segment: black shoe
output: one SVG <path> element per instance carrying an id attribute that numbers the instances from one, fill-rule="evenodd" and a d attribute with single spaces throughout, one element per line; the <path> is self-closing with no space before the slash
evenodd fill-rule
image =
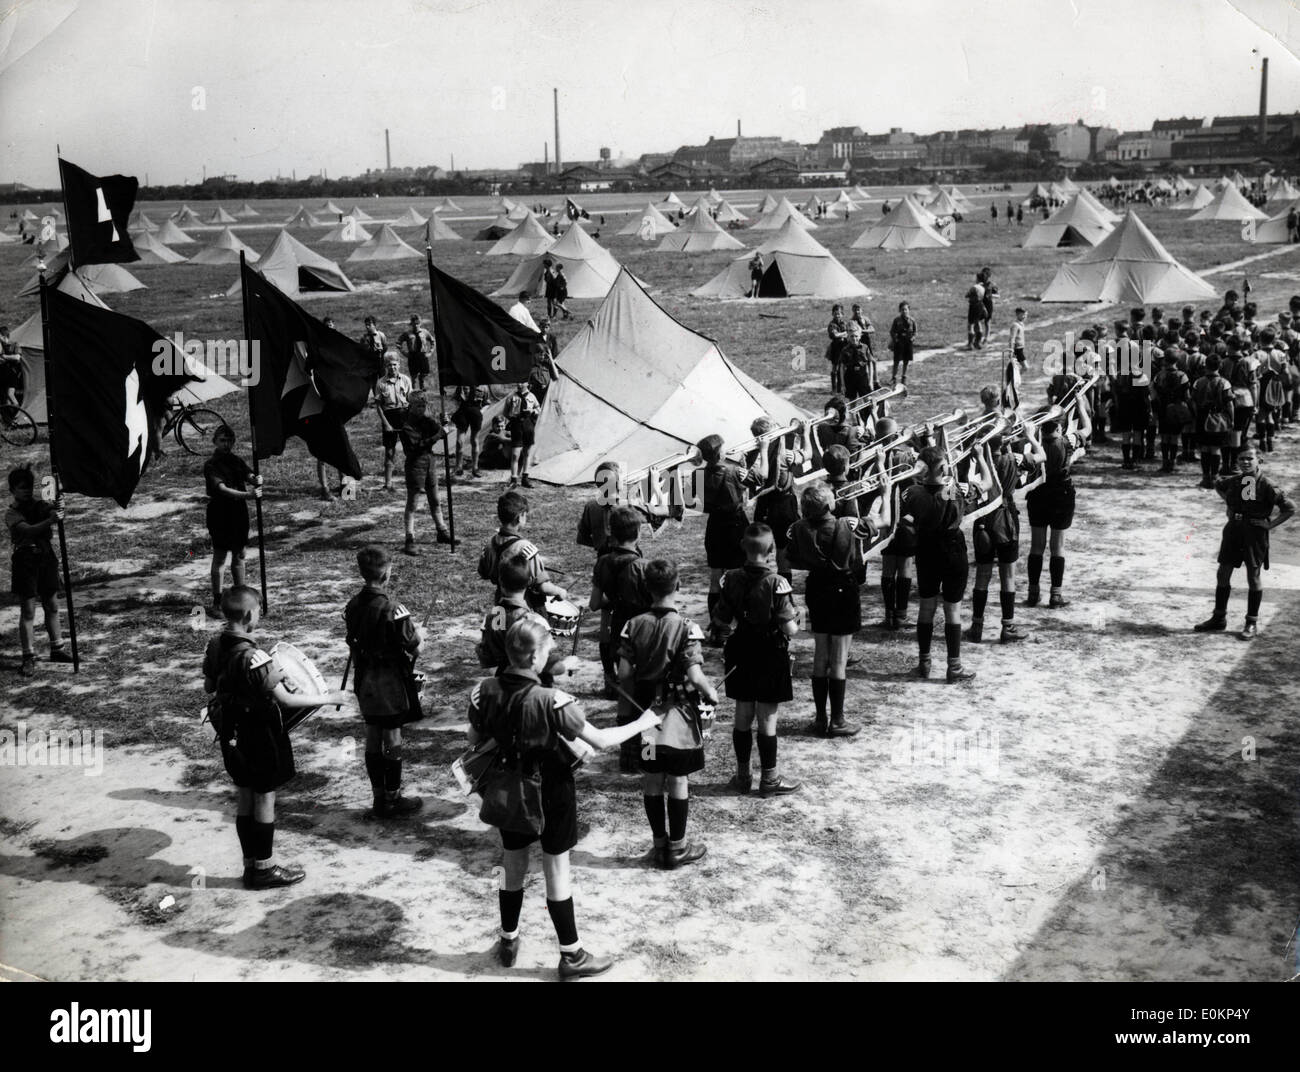
<path id="1" fill-rule="evenodd" d="M 752 774 L 748 774 L 742 777 L 738 772 L 728 781 L 728 788 L 733 790 L 742 795 L 748 795 L 751 791 L 753 787 L 753 779 Z"/>
<path id="2" fill-rule="evenodd" d="M 436 540 L 437 544 L 450 544 L 453 542 L 450 533 L 444 530 L 437 531 Z"/>
<path id="3" fill-rule="evenodd" d="M 409 538 L 404 542 L 403 553 L 412 557 L 419 557 L 420 553 L 416 546 L 413 538 Z"/>
<path id="4" fill-rule="evenodd" d="M 27 677 L 35 676 L 36 671 L 36 659 L 34 655 L 30 654 L 23 654 L 20 671 L 21 675 Z"/>
<path id="5" fill-rule="evenodd" d="M 856 723 L 851 723 L 846 721 L 842 715 L 837 720 L 833 719 L 829 728 L 828 733 L 829 737 L 849 737 L 856 736 L 861 730 L 861 726 Z"/>
<path id="6" fill-rule="evenodd" d="M 1049 609 L 1059 609 L 1070 605 L 1070 601 L 1058 592 L 1053 592 L 1050 596 L 1048 605 Z"/>
<path id="7" fill-rule="evenodd" d="M 969 682 L 976 677 L 976 672 L 965 670 L 960 664 L 955 667 L 949 667 L 947 671 L 946 680 L 948 684 Z"/>
<path id="8" fill-rule="evenodd" d="M 926 657 L 919 660 L 917 665 L 909 672 L 909 676 L 924 679 L 929 679 L 931 675 L 932 664 L 930 658 Z"/>
<path id="9" fill-rule="evenodd" d="M 802 782 L 790 782 L 778 776 L 771 780 L 764 778 L 760 780 L 759 791 L 760 798 L 766 798 L 776 796 L 782 796 L 797 792 L 802 788 Z"/>
<path id="10" fill-rule="evenodd" d="M 1038 606 L 1040 602 L 1040 592 L 1039 587 L 1035 585 L 1031 585 L 1028 589 L 1025 604 L 1027 606 Z"/>
<path id="11" fill-rule="evenodd" d="M 525 488 L 531 489 L 534 486 L 530 478 L 525 474 L 520 481 L 521 485 Z"/>
<path id="12" fill-rule="evenodd" d="M 73 663 L 73 658 L 70 652 L 63 646 L 57 648 L 51 649 L 49 656 L 49 661 L 53 663 L 58 663 L 69 664 Z"/>
<path id="13" fill-rule="evenodd" d="M 297 867 L 285 867 L 277 865 L 265 869 L 252 868 L 246 869 L 244 875 L 245 888 L 251 890 L 262 890 L 285 887 L 297 884 L 305 879 L 305 871 Z"/>
<path id="14" fill-rule="evenodd" d="M 814 721 L 809 728 L 809 733 L 815 736 L 824 738 L 828 735 L 829 723 L 828 719 L 824 716 L 815 716 Z"/>
<path id="15" fill-rule="evenodd" d="M 1000 640 L 1003 644 L 1026 640 L 1029 636 L 1012 623 L 1007 623 L 1002 625 Z"/>
<path id="16" fill-rule="evenodd" d="M 895 616 L 891 613 L 887 613 L 884 619 L 879 623 L 877 627 L 889 631 L 895 631 L 897 627 Z"/>
<path id="17" fill-rule="evenodd" d="M 609 958 L 599 958 L 584 950 L 579 950 L 575 953 L 562 953 L 558 968 L 560 978 L 565 981 L 602 975 L 613 967 L 614 961 Z"/>
<path id="18" fill-rule="evenodd" d="M 501 966 L 509 968 L 515 966 L 521 941 L 519 937 L 509 939 L 502 937 L 498 942 L 495 950 L 495 954 L 498 962 Z"/>
<path id="19" fill-rule="evenodd" d="M 663 869 L 672 870 L 698 862 L 708 853 L 705 845 L 696 843 L 686 842 L 675 848 L 671 842 L 664 851 L 661 865 Z"/>
<path id="20" fill-rule="evenodd" d="M 1247 617 L 1243 628 L 1239 634 L 1241 640 L 1249 641 L 1255 639 L 1258 635 L 1258 630 L 1256 621 Z"/>
<path id="21" fill-rule="evenodd" d="M 385 799 L 374 801 L 373 816 L 378 819 L 403 818 L 420 811 L 422 807 L 422 799 L 418 797 L 404 797 L 399 795 L 394 799 Z"/>
<path id="22" fill-rule="evenodd" d="M 982 643 L 983 624 L 982 620 L 974 620 L 966 632 L 965 638 L 968 642 L 975 643 Z"/>
<path id="23" fill-rule="evenodd" d="M 1194 631 L 1199 632 L 1224 631 L 1227 627 L 1226 616 L 1213 615 L 1209 619 L 1194 626 Z"/>
<path id="24" fill-rule="evenodd" d="M 893 627 L 896 631 L 914 628 L 915 622 L 907 618 L 905 614 L 896 614 L 893 619 L 894 624 Z"/>

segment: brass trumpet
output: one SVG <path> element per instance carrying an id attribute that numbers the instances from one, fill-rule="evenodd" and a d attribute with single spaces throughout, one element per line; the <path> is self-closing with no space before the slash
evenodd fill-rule
<path id="1" fill-rule="evenodd" d="M 1052 405 L 1042 412 L 1026 416 L 1022 414 L 1017 414 L 1007 428 L 1005 434 L 1008 439 L 1015 440 L 1025 437 L 1029 429 L 1037 430 L 1043 424 L 1054 421 L 1058 422 L 1064 420 L 1065 412 L 1060 405 Z"/>
<path id="2" fill-rule="evenodd" d="M 889 436 L 862 447 L 850 456 L 849 469 L 859 469 L 877 456 L 886 455 L 891 451 L 903 446 L 912 438 L 913 432 L 912 427 L 902 427 Z"/>
<path id="3" fill-rule="evenodd" d="M 918 461 L 901 461 L 879 473 L 869 474 L 838 489 L 836 493 L 837 501 L 853 499 L 881 489 L 885 484 L 896 484 L 906 479 L 919 477 L 927 468 L 924 462 Z"/>
<path id="4" fill-rule="evenodd" d="M 623 478 L 624 482 L 629 485 L 642 480 L 653 472 L 661 472 L 667 469 L 672 469 L 682 465 L 689 464 L 697 467 L 703 465 L 703 459 L 698 446 L 692 445 L 688 450 L 674 454 L 627 473 Z"/>
<path id="5" fill-rule="evenodd" d="M 760 450 L 775 440 L 792 435 L 799 435 L 804 432 L 806 421 L 796 419 L 786 426 L 778 427 L 727 449 L 724 453 L 726 457 L 733 460 L 742 458 L 752 450 Z"/>
<path id="6" fill-rule="evenodd" d="M 1013 415 L 1008 410 L 998 409 L 982 415 L 978 418 L 945 435 L 946 443 L 952 451 L 959 454 L 964 453 L 972 444 L 981 445 L 994 435 L 1001 433 Z"/>

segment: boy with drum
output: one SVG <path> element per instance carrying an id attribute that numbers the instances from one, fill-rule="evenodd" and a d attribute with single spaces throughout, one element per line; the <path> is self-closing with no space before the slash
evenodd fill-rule
<path id="1" fill-rule="evenodd" d="M 602 611 L 602 625 L 600 635 L 601 659 L 605 674 L 605 698 L 616 699 L 618 680 L 614 659 L 614 650 L 625 625 L 632 617 L 649 609 L 652 602 L 644 584 L 645 563 L 638 545 L 641 515 L 632 507 L 620 506 L 611 510 L 609 522 L 610 529 L 604 551 L 597 560 L 593 572 L 589 609 Z M 637 771 L 637 749 L 634 741 L 624 746 L 620 759 L 620 770 L 629 774 Z"/>

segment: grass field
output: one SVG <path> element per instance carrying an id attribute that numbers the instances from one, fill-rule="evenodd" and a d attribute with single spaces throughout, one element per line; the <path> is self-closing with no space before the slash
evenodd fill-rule
<path id="1" fill-rule="evenodd" d="M 978 680 L 963 689 L 906 680 L 916 652 L 913 637 L 865 629 L 856 640 L 848 707 L 867 729 L 851 742 L 808 738 L 810 637 L 796 640 L 796 698 L 781 717 L 783 767 L 807 789 L 779 802 L 730 796 L 729 703 L 693 794 L 692 829 L 710 848 L 701 866 L 668 876 L 637 862 L 649 843 L 637 787 L 610 754 L 593 759 L 578 781 L 585 835 L 574 855 L 579 922 L 589 947 L 621 958 L 615 978 L 1281 979 L 1296 974 L 1295 772 L 1300 753 L 1292 696 L 1300 539 L 1290 527 L 1276 532 L 1259 641 L 1191 634 L 1211 603 L 1221 510 L 1187 470 L 1172 479 L 1120 471 L 1114 447 L 1094 452 L 1078 470 L 1079 511 L 1067 545 L 1066 610 L 1017 610 L 1032 639 L 1014 649 L 965 647 Z M 454 489 L 459 553 L 435 547 L 423 521 L 424 558 L 396 560 L 395 591 L 418 613 L 434 608 L 423 664 L 434 714 L 408 734 L 407 786 L 427 798 L 419 823 L 378 827 L 360 820 L 369 803 L 356 709 L 316 716 L 295 736 L 301 776 L 281 794 L 278 853 L 307 867 L 308 881 L 288 891 L 248 895 L 239 887 L 231 792 L 207 730 L 200 728 L 202 631 L 191 629 L 191 608 L 208 601 L 201 462 L 175 449 L 143 481 L 130 509 L 73 497 L 67 525 L 84 667 L 76 678 L 46 664 L 33 680 L 17 676 L 15 605 L 0 606 L 0 729 L 102 729 L 106 749 L 102 776 L 67 767 L 0 767 L 0 962 L 48 979 L 209 979 L 550 977 L 556 956 L 538 879 L 529 884 L 520 967 L 505 974 L 487 957 L 495 931 L 496 843 L 446 769 L 463 747 L 465 694 L 478 673 L 472 644 L 488 593 L 473 569 L 502 484 L 487 478 Z M 988 264 L 1001 290 L 994 342 L 1004 342 L 1012 306 L 1027 306 L 1031 355 L 1049 338 L 1126 312 L 1037 303 L 1066 251 L 1018 249 L 1026 228 L 988 222 L 988 194 L 975 194 L 979 211 L 948 250 L 901 254 L 847 248 L 879 212 L 879 203 L 813 232 L 872 292 L 866 311 L 883 330 L 904 298 L 921 324 L 904 421 L 970 405 L 1001 368 L 993 353 L 964 353 L 965 288 Z M 298 444 L 264 465 L 270 610 L 262 634 L 301 646 L 334 681 L 343 669 L 342 605 L 358 585 L 352 556 L 366 542 L 401 545 L 401 502 L 367 476 L 354 503 L 320 503 L 311 460 Z M 677 319 L 711 337 L 751 376 L 813 409 L 829 394 L 822 354 L 829 301 L 710 302 L 688 296 L 733 256 L 663 254 L 614 232 L 647 198 L 595 195 L 578 200 L 607 220 L 600 239 Z M 1235 225 L 1188 223 L 1183 212 L 1138 209 L 1168 250 L 1197 271 L 1263 258 L 1207 276 L 1221 292 L 1250 277 L 1253 298 L 1270 317 L 1300 285 L 1295 249 L 1244 244 Z M 223 297 L 238 269 L 173 266 L 131 268 L 148 289 L 105 298 L 112 308 L 203 339 L 240 336 L 240 300 Z M 348 270 L 358 292 L 308 304 L 352 334 L 371 313 L 392 339 L 430 302 L 421 261 Z M 582 491 L 540 487 L 532 493 L 531 535 L 584 603 L 593 556 L 572 542 Z M 702 523 L 694 517 L 642 543 L 681 564 L 685 614 L 705 616 Z M 437 264 L 484 291 L 499 287 L 515 264 L 469 241 L 435 246 Z M 592 631 L 585 627 L 573 689 L 595 721 L 606 721 Z M 25 247 L 0 246 L 0 293 L 11 294 L 31 275 Z M 1287 432 L 1266 466 L 1284 487 L 1297 487 L 1297 435 Z M 489 198 L 460 198 L 450 226 L 468 236 L 491 214 Z M 379 468 L 378 432 L 368 414 L 354 423 L 352 435 L 369 474 Z M 235 394 L 218 404 L 247 447 L 247 410 Z M 378 219 L 433 202 L 387 200 L 362 206 Z M 4 300 L 3 321 L 15 326 L 36 308 L 31 300 Z M 557 326 L 562 345 L 599 303 L 572 302 L 576 320 Z M 864 592 L 864 622 L 880 619 L 876 567 Z M 1039 399 L 1046 379 L 1031 359 L 1024 396 Z M 237 226 L 243 240 L 262 250 L 273 229 Z M 341 261 L 349 251 L 296 231 L 310 246 Z M 286 219 L 296 203 L 257 204 L 267 219 Z M 42 445 L 3 458 L 43 463 Z M 751 216 L 759 191 L 729 198 Z M 141 205 L 158 222 L 176 205 Z"/>

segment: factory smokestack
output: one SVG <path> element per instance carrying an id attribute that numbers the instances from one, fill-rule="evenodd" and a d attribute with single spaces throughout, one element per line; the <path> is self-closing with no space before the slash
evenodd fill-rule
<path id="1" fill-rule="evenodd" d="M 1259 138 L 1261 145 L 1267 142 L 1267 93 L 1268 71 L 1268 58 L 1264 57 L 1262 61 L 1260 91 L 1259 116 Z"/>
<path id="2" fill-rule="evenodd" d="M 561 154 L 560 131 L 558 112 L 558 89 L 553 88 L 554 128 L 554 138 L 556 147 L 555 168 L 555 172 L 557 176 L 561 173 Z"/>
<path id="3" fill-rule="evenodd" d="M 391 159 L 391 148 L 389 130 L 387 127 L 385 133 L 386 170 L 391 170 L 392 166 Z"/>
<path id="4" fill-rule="evenodd" d="M 737 138 L 740 138 L 742 136 L 741 131 L 741 121 L 738 117 L 737 122 Z"/>

